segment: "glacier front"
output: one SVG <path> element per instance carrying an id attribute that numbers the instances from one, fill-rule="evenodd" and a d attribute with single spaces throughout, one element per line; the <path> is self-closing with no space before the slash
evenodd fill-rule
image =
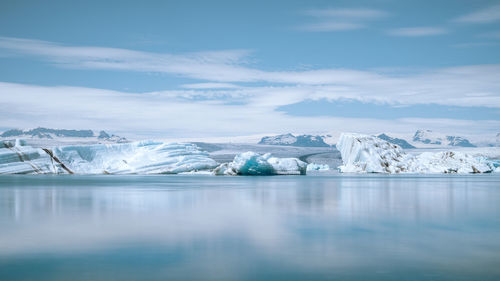
<path id="1" fill-rule="evenodd" d="M 66 173 L 75 174 L 173 174 L 212 169 L 217 167 L 217 163 L 195 145 L 187 143 L 171 143 L 148 141 L 114 144 L 108 144 L 61 146 L 50 149 L 46 148 L 35 148 L 25 145 L 24 141 L 16 140 L 14 141 L 3 141 L 0 150 L 0 174 L 62 174 Z"/>
<path id="2" fill-rule="evenodd" d="M 372 136 L 360 134 L 344 133 L 340 137 L 336 147 L 340 151 L 343 163 L 339 168 L 340 172 L 351 173 L 462 173 L 487 173 L 495 170 L 494 163 L 483 158 L 474 157 L 468 154 L 452 151 L 436 152 L 438 153 L 425 152 L 415 156 L 404 152 L 398 145 L 392 144 L 379 138 Z"/>
<path id="3" fill-rule="evenodd" d="M 63 173 L 65 170 L 62 165 L 44 150 L 40 148 L 35 148 L 26 145 L 24 141 L 18 139 L 14 140 L 6 141 L 1 141 L 0 152 L 0 174 L 48 174 Z"/>

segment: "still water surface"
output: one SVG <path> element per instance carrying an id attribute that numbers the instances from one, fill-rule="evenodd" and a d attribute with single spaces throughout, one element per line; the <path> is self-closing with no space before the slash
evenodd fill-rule
<path id="1" fill-rule="evenodd" d="M 184 176 L 0 176 L 0 280 L 94 280 L 399 280 L 500 280 L 500 175 L 462 176 L 396 176 L 319 174 L 309 176 L 242 177 Z"/>

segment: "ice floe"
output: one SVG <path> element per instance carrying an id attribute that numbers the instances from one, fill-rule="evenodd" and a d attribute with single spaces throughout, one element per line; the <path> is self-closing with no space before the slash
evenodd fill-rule
<path id="1" fill-rule="evenodd" d="M 454 151 L 444 151 L 435 153 L 425 152 L 419 155 L 413 155 L 405 153 L 398 145 L 392 144 L 379 138 L 373 136 L 358 134 L 345 133 L 341 135 L 336 146 L 340 152 L 343 161 L 343 165 L 339 167 L 340 172 L 365 173 L 487 173 L 495 170 L 493 163 L 484 158 L 474 157 L 468 154 Z"/>
<path id="2" fill-rule="evenodd" d="M 229 163 L 223 163 L 213 171 L 215 175 L 305 175 L 306 173 L 307 163 L 304 162 L 296 158 L 279 158 L 273 157 L 268 153 L 263 155 L 253 152 L 247 152 L 236 155 L 233 161 Z"/>

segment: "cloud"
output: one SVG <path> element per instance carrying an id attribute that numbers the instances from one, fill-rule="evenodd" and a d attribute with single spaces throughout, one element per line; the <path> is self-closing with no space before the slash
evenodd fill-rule
<path id="1" fill-rule="evenodd" d="M 495 22 L 500 21 L 500 5 L 495 5 L 490 7 L 479 10 L 462 16 L 457 18 L 454 20 L 455 22 L 464 23 L 482 24 L 491 23 Z"/>
<path id="2" fill-rule="evenodd" d="M 395 106 L 421 104 L 456 106 L 500 108 L 500 65 L 477 65 L 431 69 L 418 72 L 341 69 L 319 69 L 303 71 L 265 71 L 251 66 L 248 50 L 236 50 L 175 54 L 140 52 L 131 50 L 88 46 L 69 46 L 43 41 L 2 37 L 0 41 L 0 48 L 12 55 L 34 56 L 59 67 L 151 72 L 160 72 L 195 79 L 196 83 L 180 85 L 179 90 L 171 90 L 141 93 L 126 93 L 101 89 L 74 87 L 47 87 L 7 83 L 0 83 L 2 121 L 0 127 L 23 127 L 44 126 L 48 127 L 109 129 L 113 131 L 135 132 L 139 135 L 157 134 L 164 136 L 211 136 L 253 134 L 291 130 L 306 132 L 335 130 L 384 131 L 411 131 L 419 126 L 402 119 L 392 121 L 361 118 L 313 117 L 290 116 L 275 110 L 279 107 L 307 100 L 353 100 L 365 103 L 384 104 Z M 445 123 L 451 129 L 470 131 L 490 130 L 500 122 L 489 121 L 480 126 L 471 121 L 464 120 L 466 127 Z M 443 121 L 437 120 L 435 127 L 441 126 Z"/>
<path id="3" fill-rule="evenodd" d="M 93 69 L 130 70 L 144 72 L 156 72 L 169 73 L 199 79 L 219 81 L 244 81 L 247 77 L 257 75 L 250 69 L 240 66 L 246 63 L 245 59 L 249 54 L 249 50 L 231 50 L 177 54 L 143 52 L 125 49 L 88 46 L 68 46 L 46 41 L 5 37 L 0 37 L 0 48 L 14 55 L 29 55 L 39 57 L 59 67 Z"/>
<path id="4" fill-rule="evenodd" d="M 372 9 L 312 9 L 305 12 L 306 15 L 313 18 L 315 22 L 302 25 L 298 28 L 303 31 L 320 32 L 338 31 L 359 29 L 366 27 L 367 22 L 383 18 L 389 14 L 384 11 Z"/>
<path id="5" fill-rule="evenodd" d="M 393 100 L 395 94 L 401 95 L 399 99 L 411 102 L 427 102 L 431 99 L 447 103 L 457 99 L 471 107 L 481 94 L 462 96 L 459 90 L 465 84 L 457 84 L 453 78 L 453 89 L 444 89 L 433 94 L 425 93 L 425 87 L 436 87 L 433 80 L 439 77 L 425 76 L 413 81 L 401 81 L 395 85 L 386 85 L 375 90 L 373 84 L 361 85 L 357 88 L 334 86 L 312 86 L 252 87 L 218 90 L 195 89 L 138 93 L 123 92 L 89 88 L 60 86 L 54 87 L 8 83 L 0 83 L 2 127 L 29 127 L 38 126 L 62 128 L 79 128 L 102 129 L 138 138 L 145 137 L 204 137 L 248 135 L 269 132 L 283 133 L 287 131 L 302 132 L 351 131 L 374 133 L 385 131 L 405 133 L 413 132 L 419 128 L 424 128 L 472 134 L 482 134 L 496 131 L 500 126 L 500 120 L 491 120 L 413 119 L 404 119 L 386 120 L 363 118 L 361 112 L 359 118 L 349 118 L 321 116 L 312 117 L 302 116 L 291 116 L 276 110 L 279 106 L 295 103 L 309 99 L 324 99 L 335 100 L 347 97 L 357 100 L 376 103 Z M 443 76 L 474 71 L 469 69 L 450 70 L 440 73 L 442 80 L 447 78 Z M 498 98 L 485 98 L 485 102 L 500 107 Z M 418 94 L 412 97 L 408 91 L 414 91 Z M 403 93 L 397 92 L 413 85 Z M 485 81 L 476 81 L 478 85 Z M 423 87 L 416 87 L 420 83 Z"/>
<path id="6" fill-rule="evenodd" d="M 388 31 L 388 34 L 395 36 L 414 37 L 430 36 L 439 35 L 447 33 L 447 30 L 443 28 L 435 27 L 409 27 L 407 28 L 401 28 L 393 29 Z"/>
<path id="7" fill-rule="evenodd" d="M 10 52 L 38 57 L 59 67 L 65 67 L 130 71 L 161 72 L 201 80 L 200 83 L 185 84 L 180 87 L 191 90 L 182 91 L 183 95 L 191 96 L 208 95 L 233 95 L 239 98 L 250 95 L 261 96 L 253 102 L 263 102 L 273 98 L 281 103 L 274 106 L 290 103 L 295 95 L 299 96 L 299 101 L 305 97 L 333 99 L 343 98 L 361 101 L 394 104 L 419 104 L 432 103 L 446 105 L 500 107 L 500 65 L 479 65 L 434 69 L 419 73 L 390 73 L 386 72 L 348 69 L 321 69 L 301 71 L 265 71 L 250 67 L 248 63 L 248 51 L 236 50 L 182 54 L 171 54 L 140 52 L 131 50 L 96 47 L 68 46 L 43 41 L 7 38 L 3 37 L 0 41 L 0 47 Z M 267 83 L 270 87 L 256 87 L 253 83 Z M 236 84 L 246 82 L 245 88 Z M 276 92 L 273 96 L 266 94 Z"/>

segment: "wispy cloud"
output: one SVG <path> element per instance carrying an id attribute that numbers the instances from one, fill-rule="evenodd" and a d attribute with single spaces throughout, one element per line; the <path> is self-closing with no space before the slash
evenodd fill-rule
<path id="1" fill-rule="evenodd" d="M 388 31 L 388 34 L 395 36 L 413 37 L 432 36 L 439 35 L 447 33 L 447 30 L 443 28 L 437 27 L 408 27 L 406 28 L 399 28 L 393 29 Z"/>
<path id="2" fill-rule="evenodd" d="M 482 65 L 435 69 L 419 73 L 414 72 L 395 75 L 375 70 L 370 71 L 362 70 L 336 68 L 301 71 L 266 71 L 253 67 L 247 63 L 249 52 L 234 50 L 215 52 L 205 52 L 174 55 L 132 51 L 132 50 L 95 47 L 65 46 L 49 42 L 22 39 L 0 38 L 0 48 L 13 53 L 38 57 L 58 67 L 66 67 L 131 71 L 153 71 L 188 77 L 200 81 L 196 83 L 181 85 L 183 90 L 151 93 L 155 97 L 181 97 L 185 99 L 191 97 L 223 97 L 225 100 L 213 100 L 200 99 L 207 103 L 220 104 L 231 102 L 230 97 L 234 97 L 234 102 L 250 104 L 258 111 L 265 108 L 271 113 L 276 107 L 311 99 L 350 99 L 363 102 L 393 104 L 436 104 L 460 106 L 480 106 L 500 108 L 500 65 Z M 253 83 L 268 83 L 268 87 L 258 86 Z M 245 86 L 239 85 L 243 81 Z"/>
<path id="3" fill-rule="evenodd" d="M 466 23 L 472 23 L 483 24 L 490 23 L 498 21 L 500 21 L 500 5 L 495 5 L 479 10 L 473 12 L 459 17 L 454 20 L 455 22 Z"/>
<path id="4" fill-rule="evenodd" d="M 4 37 L 0 37 L 0 49 L 15 54 L 36 56 L 60 67 L 96 69 L 128 70 L 144 72 L 155 72 L 170 73 L 187 77 L 218 81 L 224 81 L 245 80 L 245 77 L 254 76 L 249 68 L 241 68 L 249 54 L 249 50 L 231 50 L 177 54 L 143 52 L 117 48 L 111 48 L 88 46 L 68 46 L 51 42 L 27 39 Z"/>
<path id="5" fill-rule="evenodd" d="M 388 13 L 384 11 L 372 9 L 312 9 L 305 12 L 305 15 L 312 17 L 314 21 L 299 27 L 300 30 L 316 32 L 323 32 L 334 31 L 351 30 L 364 28 L 368 22 L 386 17 Z"/>

